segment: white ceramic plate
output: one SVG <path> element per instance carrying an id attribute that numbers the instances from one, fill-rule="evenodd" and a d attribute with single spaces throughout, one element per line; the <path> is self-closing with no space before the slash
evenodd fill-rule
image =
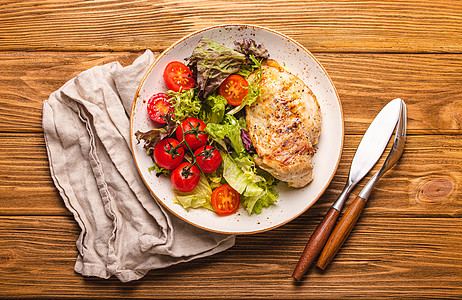
<path id="1" fill-rule="evenodd" d="M 261 232 L 278 227 L 296 218 L 313 205 L 326 189 L 335 174 L 341 155 L 343 144 L 343 119 L 341 105 L 335 88 L 326 71 L 311 53 L 298 43 L 288 37 L 269 29 L 255 26 L 243 25 L 222 25 L 205 29 L 186 36 L 164 51 L 150 67 L 140 84 L 133 103 L 130 122 L 131 144 L 134 158 L 140 173 L 146 185 L 161 204 L 178 217 L 198 227 L 211 231 L 224 233 L 245 234 Z M 298 76 L 315 94 L 321 107 L 322 117 L 322 130 L 316 152 L 313 159 L 314 169 L 314 180 L 305 187 L 300 189 L 288 188 L 285 183 L 278 184 L 277 188 L 280 196 L 276 204 L 263 210 L 261 214 L 253 214 L 249 216 L 242 206 L 235 214 L 228 216 L 222 216 L 205 209 L 193 209 L 187 210 L 172 201 L 172 190 L 170 179 L 164 176 L 158 177 L 153 173 L 148 172 L 148 168 L 154 164 L 143 148 L 142 143 L 138 144 L 134 135 L 135 131 L 149 131 L 155 124 L 149 119 L 146 109 L 146 102 L 152 95 L 166 90 L 162 75 L 164 69 L 169 62 L 176 60 L 184 62 L 185 58 L 189 57 L 201 37 L 205 37 L 234 49 L 234 41 L 241 41 L 245 38 L 252 38 L 258 43 L 262 43 L 268 50 L 271 58 L 283 65 L 292 73 Z"/>

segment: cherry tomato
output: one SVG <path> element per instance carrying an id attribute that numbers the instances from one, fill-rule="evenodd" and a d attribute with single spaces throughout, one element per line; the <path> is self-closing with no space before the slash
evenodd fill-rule
<path id="1" fill-rule="evenodd" d="M 223 96 L 227 100 L 228 104 L 236 106 L 240 105 L 243 99 L 247 96 L 248 92 L 248 82 L 241 76 L 233 74 L 229 76 L 219 87 L 219 95 Z"/>
<path id="2" fill-rule="evenodd" d="M 177 167 L 171 174 L 171 180 L 173 187 L 177 190 L 181 192 L 188 192 L 194 190 L 198 184 L 200 177 L 199 169 L 194 165 L 188 162 L 184 162 Z"/>
<path id="3" fill-rule="evenodd" d="M 165 124 L 166 121 L 164 116 L 169 113 L 173 113 L 174 109 L 173 105 L 169 102 L 167 94 L 163 93 L 159 93 L 154 95 L 147 101 L 147 109 L 149 117 L 155 122 Z"/>
<path id="4" fill-rule="evenodd" d="M 184 120 L 178 127 L 176 131 L 176 136 L 179 142 L 183 141 L 183 133 L 184 131 L 185 141 L 193 151 L 205 145 L 207 141 L 208 135 L 204 130 L 206 126 L 205 123 L 198 119 L 193 117 L 191 117 Z"/>
<path id="5" fill-rule="evenodd" d="M 224 215 L 228 215 L 234 213 L 238 209 L 240 201 L 240 194 L 228 184 L 224 184 L 217 188 L 212 192 L 211 203 L 213 207 L 218 214 Z"/>
<path id="6" fill-rule="evenodd" d="M 213 172 L 218 169 L 222 161 L 222 158 L 220 153 L 216 148 L 209 145 L 207 145 L 197 149 L 194 153 L 197 163 L 202 171 L 205 173 L 209 173 Z"/>
<path id="7" fill-rule="evenodd" d="M 153 151 L 153 157 L 158 166 L 162 167 L 162 168 L 170 170 L 174 169 L 180 165 L 183 160 L 184 156 L 184 149 L 181 147 L 177 147 L 179 143 L 176 139 L 170 138 L 166 138 L 157 143 Z"/>
<path id="8" fill-rule="evenodd" d="M 169 89 L 175 91 L 175 92 L 188 90 L 194 87 L 195 82 L 192 76 L 191 70 L 184 64 L 178 61 L 171 61 L 166 67 L 163 74 L 164 80 L 168 88 Z"/>

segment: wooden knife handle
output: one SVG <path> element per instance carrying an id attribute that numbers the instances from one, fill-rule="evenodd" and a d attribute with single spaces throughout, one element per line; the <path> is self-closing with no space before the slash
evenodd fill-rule
<path id="1" fill-rule="evenodd" d="M 339 215 L 339 211 L 331 207 L 325 216 L 312 235 L 307 244 L 293 272 L 292 277 L 297 280 L 301 280 L 310 267 L 313 262 L 317 257 L 323 248 L 332 230 Z"/>
<path id="2" fill-rule="evenodd" d="M 365 199 L 357 197 L 353 202 L 348 208 L 334 229 L 320 255 L 316 266 L 324 270 L 334 257 L 349 235 L 357 221 L 366 203 Z"/>

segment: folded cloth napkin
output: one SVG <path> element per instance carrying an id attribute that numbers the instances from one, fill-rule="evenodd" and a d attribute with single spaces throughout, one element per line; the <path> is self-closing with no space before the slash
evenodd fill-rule
<path id="1" fill-rule="evenodd" d="M 52 178 L 66 206 L 72 213 L 82 231 L 76 243 L 79 254 L 75 266 L 75 271 L 85 276 L 94 276 L 108 278 L 115 275 L 122 283 L 139 279 L 152 269 L 162 268 L 220 252 L 234 245 L 235 236 L 208 232 L 190 225 L 169 213 L 154 199 L 140 177 L 134 162 L 130 148 L 129 127 L 129 115 L 136 90 L 145 72 L 154 59 L 152 51 L 146 51 L 129 66 L 123 67 L 117 62 L 95 67 L 81 73 L 52 94 L 43 104 L 43 127 Z"/>

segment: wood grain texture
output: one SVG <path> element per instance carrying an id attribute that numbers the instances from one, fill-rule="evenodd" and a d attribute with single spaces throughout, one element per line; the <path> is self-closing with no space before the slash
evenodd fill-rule
<path id="1" fill-rule="evenodd" d="M 430 135 L 432 136 L 409 136 L 406 142 L 405 152 L 398 163 L 378 182 L 363 213 L 367 215 L 395 217 L 393 216 L 438 217 L 462 217 L 462 148 L 460 135 L 452 136 Z M 68 214 L 51 180 L 43 136 L 39 133 L 22 134 L 6 133 L 0 135 L 0 198 L 0 215 L 63 215 Z M 346 135 L 344 149 L 338 170 L 327 190 L 313 207 L 306 213 L 312 216 L 323 216 L 341 192 L 346 182 L 351 161 L 361 138 L 361 135 Z M 353 192 L 347 204 L 351 202 L 370 177 L 378 170 L 383 162 L 384 156 Z"/>
<path id="2" fill-rule="evenodd" d="M 459 263 L 462 258 L 462 246 L 461 219 L 450 219 L 382 218 L 363 216 L 358 223 L 357 227 L 329 267 L 323 272 L 317 269 L 310 270 L 307 280 L 295 285 L 290 275 L 306 240 L 306 232 L 310 232 L 321 219 L 317 218 L 307 225 L 306 220 L 300 219 L 270 232 L 248 236 L 239 236 L 234 247 L 216 255 L 165 269 L 151 271 L 147 276 L 139 281 L 122 285 L 116 280 L 85 279 L 73 271 L 74 260 L 77 253 L 74 242 L 79 230 L 69 217 L 0 217 L 0 297 L 25 295 L 29 297 L 118 298 L 173 298 L 190 299 L 211 298 L 215 299 L 241 297 L 283 299 L 298 298 L 350 298 L 358 295 L 359 288 L 363 297 L 368 297 L 456 298 L 462 296 L 462 268 Z M 223 287 L 217 294 L 217 287 Z"/>
<path id="3" fill-rule="evenodd" d="M 124 65 L 129 64 L 141 54 L 135 53 L 90 53 L 83 55 L 79 53 L 68 53 L 46 52 L 37 53 L 17 52 L 0 52 L 0 105 L 0 125 L 0 131 L 22 132 L 27 131 L 41 131 L 41 121 L 42 115 L 41 110 L 43 101 L 48 99 L 49 95 L 79 73 L 94 66 L 117 61 Z"/>
<path id="4" fill-rule="evenodd" d="M 115 0 L 72 1 L 44 0 L 13 1 L 3 0 L 0 7 L 0 298 L 68 298 L 207 299 L 230 298 L 284 299 L 321 298 L 370 298 L 458 299 L 462 298 L 462 7 L 462 2 L 457 0 L 427 1 L 422 0 L 298 1 L 251 0 L 247 1 Z M 292 222 L 269 232 L 246 236 L 238 236 L 234 247 L 216 255 L 165 269 L 152 271 L 140 281 L 122 284 L 116 279 L 105 280 L 82 277 L 73 271 L 77 251 L 75 245 L 80 229 L 64 205 L 51 180 L 41 126 L 42 101 L 67 81 L 88 68 L 115 61 L 127 66 L 147 48 L 157 54 L 185 35 L 206 27 L 224 23 L 256 24 L 277 30 L 295 39 L 315 54 L 331 76 L 342 101 L 346 133 L 343 155 L 337 172 L 327 190 L 314 206 Z M 354 153 L 362 135 L 375 115 L 387 102 L 396 97 L 405 99 L 408 110 L 408 136 L 404 156 L 377 184 L 355 228 L 325 272 L 313 267 L 303 282 L 296 284 L 290 276 L 311 234 L 343 188 Z M 353 192 L 346 206 L 351 203 L 370 175 Z M 382 161 L 370 173 L 377 171 Z"/>
<path id="5" fill-rule="evenodd" d="M 157 51 L 161 51 L 185 35 L 206 27 L 226 23 L 256 24 L 274 29 L 295 39 L 312 51 L 323 52 L 435 52 L 461 53 L 462 49 L 460 38 L 462 34 L 462 6 L 459 0 L 434 1 L 412 0 L 388 1 L 282 1 L 260 0 L 230 2 L 226 1 L 174 1 L 170 0 L 156 1 L 112 1 L 102 0 L 88 1 L 80 0 L 68 1 L 50 0 L 36 1 L 2 1 L 0 19 L 0 50 L 104 51 L 138 51 L 149 48 Z"/>
<path id="6" fill-rule="evenodd" d="M 350 134 L 363 134 L 374 117 L 386 103 L 397 97 L 404 99 L 408 109 L 408 134 L 462 134 L 462 56 L 449 54 L 439 55 L 397 54 L 329 54 L 319 53 L 315 56 L 320 60 L 331 76 L 341 99 L 345 123 L 345 133 Z M 50 94 L 79 73 L 93 66 L 118 61 L 123 65 L 127 65 L 140 55 L 139 53 L 71 53 L 41 52 L 0 52 L 0 116 L 0 132 L 34 132 L 41 131 L 42 103 Z"/>

